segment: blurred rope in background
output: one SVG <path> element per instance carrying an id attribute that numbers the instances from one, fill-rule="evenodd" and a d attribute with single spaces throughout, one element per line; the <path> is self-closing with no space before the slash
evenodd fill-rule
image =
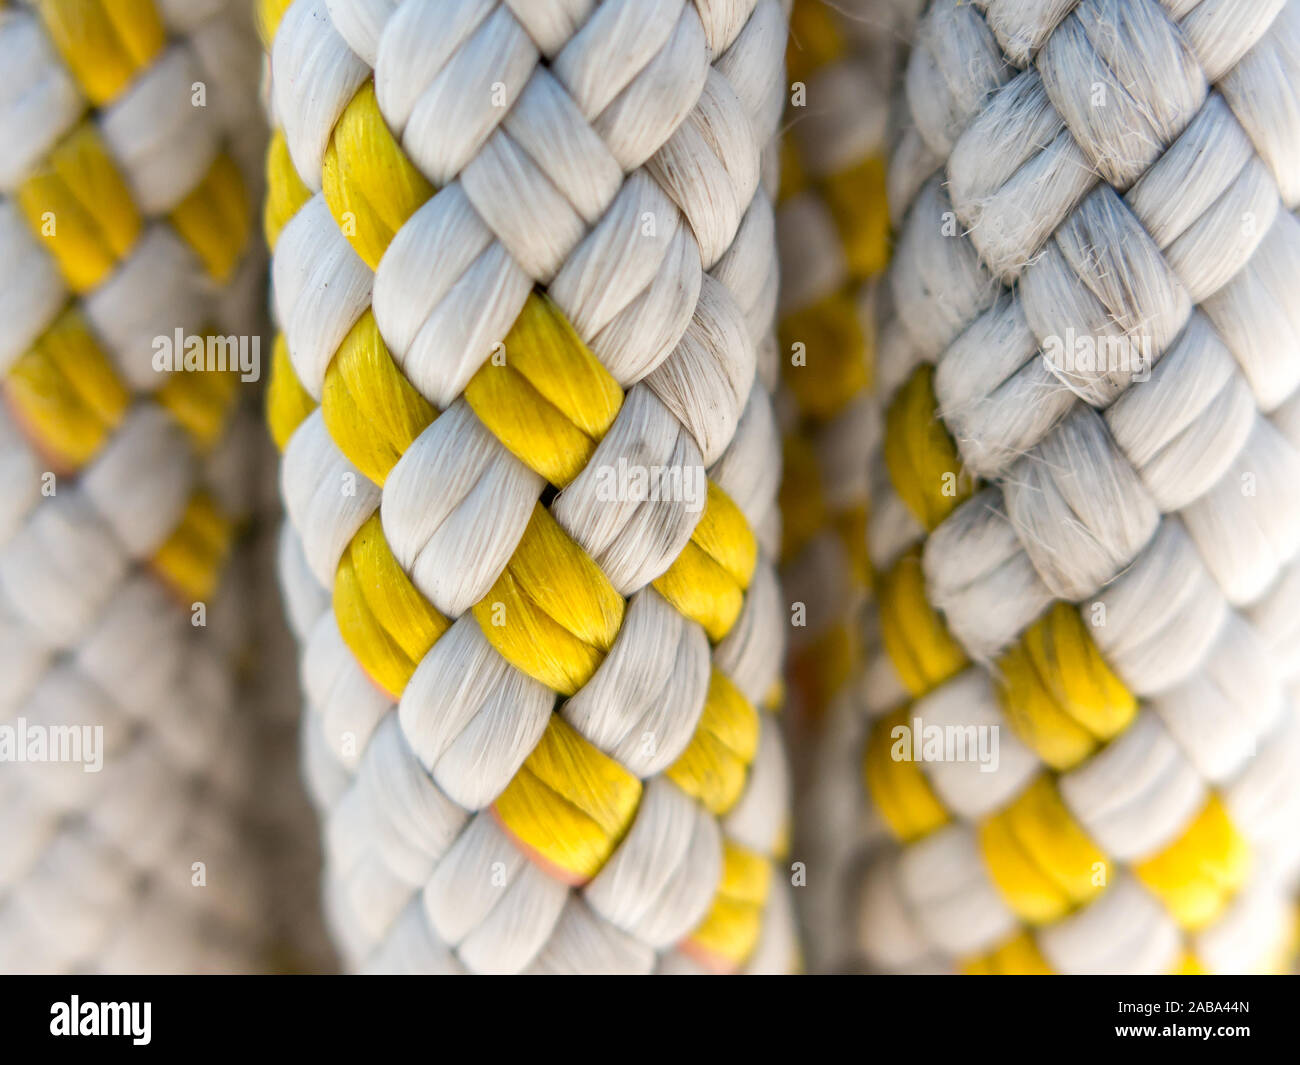
<path id="1" fill-rule="evenodd" d="M 864 720 L 858 700 L 871 580 L 867 543 L 871 459 L 878 458 L 882 421 L 873 398 L 878 287 L 889 257 L 890 220 L 885 196 L 890 100 L 920 0 L 798 0 L 792 11 L 787 67 L 791 87 L 784 134 L 777 227 L 782 276 L 778 331 L 783 385 L 778 408 L 784 446 L 782 581 L 792 612 L 789 676 L 791 741 L 797 779 L 796 857 L 807 860 L 806 882 L 799 894 L 810 962 L 815 971 L 853 962 L 844 942 L 846 865 L 860 849 L 864 808 L 856 754 L 863 742 Z"/>
<path id="2" fill-rule="evenodd" d="M 249 116 L 256 113 L 256 44 L 247 8 L 236 2 L 41 0 L 0 7 L 0 344 L 0 722 L 13 740 L 0 775 L 0 969 L 7 971 L 230 971 L 258 966 L 263 945 L 261 873 L 247 831 L 254 753 L 250 710 L 242 698 L 249 615 L 245 583 L 231 572 L 236 539 L 251 513 L 250 453 L 258 431 L 236 370 L 215 370 L 205 360 L 216 349 L 251 357 L 263 296 L 251 221 L 263 135 Z M 181 368 L 187 340 L 198 345 L 192 369 Z"/>

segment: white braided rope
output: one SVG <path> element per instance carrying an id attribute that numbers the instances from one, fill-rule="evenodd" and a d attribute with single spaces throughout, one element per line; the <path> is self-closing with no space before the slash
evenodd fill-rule
<path id="1" fill-rule="evenodd" d="M 1186 948 L 1210 971 L 1245 971 L 1266 963 L 1286 937 L 1300 846 L 1300 725 L 1296 719 L 1297 555 L 1300 551 L 1300 325 L 1292 295 L 1300 281 L 1300 5 L 1295 2 L 935 0 L 920 25 L 906 79 L 909 118 L 891 168 L 891 204 L 900 229 L 891 286 L 896 313 L 881 349 L 882 394 L 891 395 L 920 362 L 934 362 L 937 404 L 968 469 L 989 483 L 932 532 L 922 555 L 928 596 L 976 664 L 917 701 L 916 712 L 932 722 L 1006 724 L 984 667 L 1056 598 L 1102 608 L 1090 634 L 1104 658 L 1143 705 L 1130 727 L 1058 782 L 1067 809 L 1095 842 L 1121 863 L 1137 862 L 1172 841 L 1213 791 L 1254 853 L 1249 879 L 1211 925 L 1186 933 L 1145 887 L 1124 872 L 1095 900 L 1037 934 L 1037 948 L 1058 972 L 1162 971 Z M 957 819 L 913 845 L 882 844 L 861 885 L 860 947 L 874 964 L 892 969 L 941 967 L 994 946 L 1017 926 L 981 862 L 972 822 L 1002 807 L 1043 767 L 1038 757 L 1004 726 L 998 772 L 981 774 L 974 763 L 926 765 L 927 778 Z M 1156 363 L 1152 374 L 1073 372 L 1040 354 L 1050 337 L 1148 337 Z M 924 533 L 881 471 L 873 498 L 872 554 L 881 568 Z M 906 691 L 880 649 L 863 692 L 873 714 L 896 704 Z"/>
<path id="2" fill-rule="evenodd" d="M 286 446 L 281 480 L 288 516 L 280 570 L 291 623 L 303 645 L 305 774 L 325 821 L 327 903 L 335 938 L 350 967 L 373 971 L 687 972 L 701 966 L 677 946 L 704 918 L 720 885 L 723 839 L 768 856 L 779 846 L 786 814 L 784 758 L 774 722 L 765 717 L 742 797 L 719 821 L 661 774 L 692 740 L 712 664 L 758 705 L 778 675 L 783 623 L 770 557 L 777 534 L 774 499 L 779 468 L 770 404 L 776 279 L 771 204 L 774 156 L 760 156 L 779 120 L 784 15 L 782 3 L 645 0 L 420 3 L 379 0 L 297 0 L 279 21 L 272 50 L 272 107 L 299 176 L 313 195 L 281 232 L 274 254 L 275 308 L 297 376 L 314 399 L 340 342 L 368 305 L 401 373 L 442 412 L 408 447 L 379 489 L 341 454 L 318 411 L 302 421 Z M 627 396 L 589 466 L 550 505 L 555 519 L 630 602 L 612 649 L 586 686 L 566 702 L 501 657 L 469 611 L 506 567 L 546 482 L 512 456 L 458 397 L 540 283 Z M 579 890 L 548 874 L 499 826 L 490 809 L 536 744 L 555 710 L 590 743 L 645 782 L 633 823 L 599 873 Z M 758 534 L 761 552 L 738 622 L 711 651 L 702 629 L 647 586 L 672 563 L 699 518 L 680 503 L 603 503 L 590 468 L 620 462 L 706 467 Z M 453 623 L 424 656 L 396 705 L 367 679 L 342 637 L 329 597 L 342 551 L 377 507 L 390 548 L 421 594 Z M 323 157 L 336 120 L 369 77 L 386 125 L 437 192 L 400 226 L 373 274 L 353 252 L 321 195 Z M 778 868 L 747 971 L 786 970 L 795 963 L 791 914 Z M 509 106 L 495 108 L 481 86 L 503 87 Z M 655 240 L 631 241 L 646 218 L 655 220 Z"/>
<path id="3" fill-rule="evenodd" d="M 236 3 L 159 3 L 167 40 L 160 54 L 91 121 L 143 217 L 145 229 L 126 258 L 93 290 L 73 297 L 52 257 L 25 223 L 13 198 L 50 149 L 85 117 L 88 103 L 33 10 L 21 5 L 0 9 L 0 143 L 0 379 L 69 304 L 82 315 L 133 398 L 127 414 L 88 464 L 74 475 L 57 477 L 10 412 L 0 411 L 0 720 L 16 740 L 68 726 L 102 729 L 102 770 L 88 773 L 82 764 L 5 760 L 0 778 L 0 971 L 224 971 L 249 967 L 258 929 L 253 877 L 235 819 L 246 797 L 248 753 L 238 711 L 233 660 L 243 641 L 242 607 L 224 588 L 207 604 L 206 628 L 193 627 L 190 612 L 144 566 L 179 522 L 191 493 L 201 488 L 230 516 L 246 511 L 247 435 L 259 430 L 246 412 L 204 456 L 151 395 L 163 383 L 149 365 L 154 336 L 197 332 L 204 323 L 248 335 L 258 307 L 258 265 L 252 256 L 228 285 L 218 289 L 165 218 L 198 182 L 223 147 L 255 174 L 260 137 L 246 125 L 255 48 L 247 15 Z M 192 86 L 205 84 L 209 107 L 191 108 Z M 195 861 L 206 865 L 207 887 L 194 887 Z"/>

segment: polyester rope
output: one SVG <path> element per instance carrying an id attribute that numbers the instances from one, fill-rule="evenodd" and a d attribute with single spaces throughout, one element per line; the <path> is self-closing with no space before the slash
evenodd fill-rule
<path id="1" fill-rule="evenodd" d="M 875 849 L 858 889 L 859 943 L 870 963 L 893 970 L 959 966 L 970 972 L 1265 972 L 1283 966 L 1293 938 L 1293 892 L 1300 839 L 1300 734 L 1295 715 L 1300 529 L 1300 324 L 1294 299 L 1300 267 L 1300 2 L 1191 0 L 936 0 L 920 23 L 906 77 L 907 116 L 890 168 L 890 203 L 900 230 L 889 283 L 894 309 L 881 339 L 880 378 L 887 405 L 881 491 L 872 495 L 871 554 L 879 570 L 879 642 L 864 686 L 873 720 L 863 768 L 876 819 L 894 841 Z M 1000 739 L 996 760 L 981 746 L 992 728 Z"/>
<path id="2" fill-rule="evenodd" d="M 785 11 L 777 1 L 608 0 L 296 1 L 261 6 L 271 54 L 273 124 L 266 229 L 273 244 L 277 348 L 267 417 L 284 452 L 282 577 L 292 623 L 303 645 L 305 769 L 326 825 L 326 901 L 334 936 L 350 967 L 369 971 L 620 972 L 789 969 L 796 961 L 786 877 L 773 867 L 787 836 L 786 767 L 774 719 L 785 626 L 773 565 L 779 456 L 769 394 L 775 375 L 772 139 L 781 111 Z"/>
<path id="3" fill-rule="evenodd" d="M 255 104 L 255 41 L 238 4 L 91 0 L 42 0 L 0 8 L 0 328 L 0 472 L 0 746 L 8 742 L 0 788 L 0 971 L 217 971 L 248 968 L 258 933 L 251 875 L 236 828 L 248 756 L 236 700 L 233 660 L 243 640 L 238 605 L 220 581 L 235 523 L 247 506 L 243 446 L 251 427 L 234 425 L 238 376 L 229 372 L 160 373 L 154 369 L 155 339 L 248 331 L 258 305 L 258 263 L 248 254 L 252 200 L 240 168 L 256 161 L 260 146 L 242 118 Z"/>

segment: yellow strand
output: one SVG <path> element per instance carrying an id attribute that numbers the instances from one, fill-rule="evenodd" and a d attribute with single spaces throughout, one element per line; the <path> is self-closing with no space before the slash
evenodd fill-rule
<path id="1" fill-rule="evenodd" d="M 783 460 L 782 477 L 779 493 L 779 507 L 783 518 L 782 533 L 782 562 L 794 559 L 831 521 L 826 501 L 817 454 L 811 442 L 802 434 L 787 435 L 783 443 Z"/>
<path id="2" fill-rule="evenodd" d="M 165 30 L 160 16 L 152 0 L 37 0 L 36 9 L 48 33 L 83 92 L 93 105 L 102 106 L 118 96 L 142 69 L 160 53 L 165 43 Z"/>
<path id="3" fill-rule="evenodd" d="M 232 534 L 230 522 L 220 513 L 212 499 L 200 490 L 191 497 L 175 530 L 154 554 L 150 563 L 163 580 L 187 603 L 207 600 L 215 589 L 219 573 L 229 551 Z"/>
<path id="4" fill-rule="evenodd" d="M 773 872 L 771 864 L 762 856 L 726 838 L 724 842 L 722 876 L 710 911 L 684 944 L 688 952 L 701 956 L 704 961 L 719 968 L 732 969 L 739 967 L 754 950 L 762 930 L 763 914 L 771 889 Z"/>
<path id="5" fill-rule="evenodd" d="M 156 399 L 190 435 L 200 451 L 206 453 L 218 442 L 227 423 L 227 417 L 236 402 L 239 384 L 239 375 L 231 370 L 203 370 L 169 374 L 155 395 Z"/>
<path id="6" fill-rule="evenodd" d="M 333 606 L 341 634 L 366 674 L 395 699 L 400 696 L 416 667 L 451 623 L 419 592 L 393 556 L 384 536 L 378 511 L 363 524 L 348 545 L 337 567 L 333 592 Z"/>
<path id="7" fill-rule="evenodd" d="M 277 449 L 283 451 L 298 425 L 316 409 L 316 403 L 300 382 L 293 368 L 283 334 L 277 334 L 274 341 L 270 376 L 266 394 L 266 420 Z"/>
<path id="8" fill-rule="evenodd" d="M 724 674 L 714 669 L 704 708 L 691 741 L 681 755 L 665 772 L 681 789 L 698 800 L 715 815 L 725 814 L 738 800 L 743 791 L 749 767 L 757 752 L 760 726 L 758 712 Z"/>
<path id="9" fill-rule="evenodd" d="M 242 176 L 232 158 L 223 152 L 215 160 L 205 176 L 173 210 L 169 220 L 199 257 L 207 272 L 214 280 L 223 283 L 230 279 L 247 244 L 251 222 L 251 210 Z"/>
<path id="10" fill-rule="evenodd" d="M 971 495 L 973 488 L 969 478 L 962 469 L 955 445 L 936 413 L 936 401 L 933 389 L 933 367 L 922 364 L 893 398 L 886 415 L 884 457 L 893 486 L 910 511 L 927 531 L 932 531 L 963 501 Z"/>
<path id="11" fill-rule="evenodd" d="M 583 343 L 557 306 L 545 294 L 533 293 L 496 353 L 484 363 L 465 388 L 465 399 L 486 427 L 518 458 L 559 488 L 568 484 L 582 471 L 620 410 L 624 392 Z"/>
<path id="12" fill-rule="evenodd" d="M 61 470 L 76 471 L 96 454 L 121 421 L 129 405 L 130 395 L 79 313 L 71 308 L 64 311 L 26 353 L 14 362 L 5 378 L 5 394 L 11 409 L 44 454 Z"/>
<path id="13" fill-rule="evenodd" d="M 1221 801 L 1212 797 L 1179 838 L 1159 853 L 1138 864 L 1134 873 L 1165 905 L 1182 927 L 1191 930 L 1203 928 L 1219 916 L 1233 895 L 1245 882 L 1251 866 L 1250 847 L 1233 825 Z"/>
<path id="14" fill-rule="evenodd" d="M 846 45 L 836 13 L 831 4 L 799 3 L 794 6 L 790 18 L 789 36 L 790 42 L 787 51 L 788 78 L 792 81 L 805 81 L 816 71 L 829 65 L 845 54 Z"/>
<path id="15" fill-rule="evenodd" d="M 472 608 L 486 637 L 507 661 L 562 695 L 571 696 L 587 683 L 612 646 L 624 618 L 625 602 L 591 558 L 567 535 L 544 506 L 539 503 L 511 559 L 487 595 Z"/>
<path id="16" fill-rule="evenodd" d="M 959 966 L 962 972 L 969 975 L 1052 975 L 1053 971 L 1039 950 L 1032 934 L 1025 930 L 1021 930 L 989 952 L 964 962 Z"/>
<path id="17" fill-rule="evenodd" d="M 17 190 L 15 198 L 31 230 L 52 254 L 68 286 L 76 293 L 84 293 L 102 283 L 132 248 L 142 228 L 141 219 L 126 184 L 91 123 L 84 122 L 67 135 Z"/>
<path id="18" fill-rule="evenodd" d="M 289 152 L 287 142 L 282 131 L 277 129 L 272 132 L 267 151 L 266 164 L 267 193 L 263 213 L 263 228 L 268 246 L 273 250 L 284 227 L 311 198 L 311 192 L 298 175 Z"/>
<path id="19" fill-rule="evenodd" d="M 255 9 L 255 18 L 257 30 L 264 49 L 269 51 L 280 23 L 285 13 L 291 5 L 294 0 L 256 0 Z"/>
<path id="20" fill-rule="evenodd" d="M 960 645 L 951 635 L 926 596 L 919 547 L 913 547 L 904 553 L 880 579 L 878 608 L 882 643 L 904 687 L 914 697 L 924 695 L 964 669 L 969 662 Z"/>
<path id="21" fill-rule="evenodd" d="M 641 797 L 642 783 L 614 760 L 605 755 L 559 717 L 553 716 L 538 744 L 492 807 L 503 827 L 547 865 L 572 883 L 585 883 L 606 863 L 633 820 Z"/>
<path id="22" fill-rule="evenodd" d="M 998 662 L 995 674 L 999 700 L 1018 736 L 1049 765 L 1061 771 L 1079 764 L 1101 744 L 1122 732 L 1137 714 L 1138 701 L 1106 664 L 1083 623 L 1077 607 L 1057 601 Z"/>
<path id="23" fill-rule="evenodd" d="M 1054 783 L 1042 774 L 1008 807 L 984 821 L 979 828 L 980 845 L 991 876 L 1016 914 L 1032 925 L 1057 920 L 1075 906 L 1085 903 L 1105 889 L 1107 857 L 1091 842 L 1063 802 Z"/>
<path id="24" fill-rule="evenodd" d="M 886 162 L 880 155 L 874 155 L 863 160 L 855 166 L 828 176 L 823 183 L 823 192 L 839 233 L 851 275 L 858 279 L 868 279 L 883 273 L 890 259 L 890 234 L 886 184 Z"/>
<path id="25" fill-rule="evenodd" d="M 870 370 L 875 357 L 868 347 L 870 333 L 864 328 L 856 301 L 849 291 L 841 289 L 815 303 L 785 316 L 779 326 L 784 384 L 795 398 L 801 414 L 825 422 L 836 415 L 871 384 Z M 802 360 L 794 361 L 802 353 Z"/>
<path id="26" fill-rule="evenodd" d="M 873 725 L 865 750 L 864 771 L 867 788 L 875 805 L 895 836 L 905 842 L 921 838 L 948 822 L 948 813 L 930 785 L 920 764 L 904 756 L 909 752 L 898 749 L 901 742 L 894 735 L 896 729 L 912 730 L 908 707 L 902 707 L 880 719 Z"/>
<path id="27" fill-rule="evenodd" d="M 382 486 L 395 463 L 415 439 L 435 419 L 437 412 L 414 388 L 396 366 L 380 334 L 372 312 L 368 309 L 349 331 L 327 369 L 322 395 L 322 415 L 327 429 L 343 454 L 376 484 Z"/>
<path id="28" fill-rule="evenodd" d="M 418 207 L 433 195 L 434 188 L 407 159 L 380 112 L 372 79 L 360 88 L 337 121 L 323 160 L 322 189 L 331 213 L 356 252 L 371 269 L 375 269 L 396 232 Z"/>
<path id="29" fill-rule="evenodd" d="M 733 627 L 743 606 L 744 596 L 757 562 L 757 542 L 743 514 L 722 489 L 710 480 L 703 513 L 690 541 L 668 570 L 653 582 L 653 587 L 680 612 L 700 624 L 713 642 L 719 642 Z"/>

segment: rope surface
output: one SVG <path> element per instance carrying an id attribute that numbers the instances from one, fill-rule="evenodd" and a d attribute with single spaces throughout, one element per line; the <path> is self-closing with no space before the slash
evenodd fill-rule
<path id="1" fill-rule="evenodd" d="M 785 971 L 797 961 L 785 876 L 775 864 L 787 837 L 786 763 L 774 719 L 785 624 L 773 564 L 780 455 L 769 394 L 775 378 L 774 134 L 781 111 L 785 14 L 782 3 L 643 0 L 445 3 L 301 0 L 261 5 L 263 32 L 270 44 L 274 125 L 265 226 L 273 247 L 278 341 L 267 416 L 284 454 L 281 480 L 288 516 L 280 567 L 292 624 L 303 645 L 305 771 L 325 824 L 327 904 L 334 936 L 350 968 L 372 971 L 588 972 Z"/>
<path id="2" fill-rule="evenodd" d="M 243 117 L 255 105 L 252 28 L 237 4 L 91 0 L 43 0 L 0 8 L 0 331 L 0 722 L 15 740 L 0 777 L 0 971 L 222 971 L 250 966 L 258 930 L 251 871 L 237 833 L 248 757 L 235 691 L 234 659 L 242 645 L 240 607 L 221 577 L 237 523 L 247 507 L 243 443 L 252 426 L 237 427 L 237 376 L 229 372 L 158 373 L 152 365 L 155 337 L 249 334 L 258 300 L 258 266 L 249 251 L 251 191 L 245 180 L 260 148 Z M 103 731 L 99 772 L 85 747 L 76 762 L 43 761 L 33 736 L 56 737 L 67 728 Z"/>
<path id="3" fill-rule="evenodd" d="M 860 718 L 850 681 L 862 672 L 863 616 L 872 578 L 866 547 L 870 456 L 879 450 L 881 419 L 872 395 L 875 354 L 877 289 L 889 255 L 889 216 L 885 198 L 889 90 L 898 75 L 902 43 L 919 5 L 913 0 L 863 0 L 847 4 L 800 0 L 792 11 L 787 67 L 791 87 L 777 217 L 782 284 L 778 313 L 783 386 L 779 406 L 784 445 L 782 581 L 788 599 L 803 615 L 794 619 L 789 664 L 798 828 L 795 852 L 808 866 L 807 882 L 800 893 L 812 967 L 833 966 L 843 954 L 843 907 L 839 901 L 861 809 L 861 784 L 848 753 L 859 742 Z"/>
<path id="4" fill-rule="evenodd" d="M 881 393 L 888 398 L 882 466 L 869 540 L 879 576 L 878 639 L 863 689 L 872 721 L 864 759 L 865 782 L 882 836 L 856 889 L 860 947 L 871 964 L 894 970 L 960 967 L 971 972 L 1230 972 L 1280 969 L 1292 944 L 1300 817 L 1300 731 L 1296 721 L 1297 551 L 1300 546 L 1300 331 L 1292 295 L 1300 281 L 1300 3 L 1284 2 L 935 0 L 920 23 L 906 77 L 907 118 L 890 167 L 890 200 L 899 232 L 880 358 Z M 997 730 L 1001 742 L 994 772 L 974 759 L 916 759 L 906 738 L 916 725 Z"/>

